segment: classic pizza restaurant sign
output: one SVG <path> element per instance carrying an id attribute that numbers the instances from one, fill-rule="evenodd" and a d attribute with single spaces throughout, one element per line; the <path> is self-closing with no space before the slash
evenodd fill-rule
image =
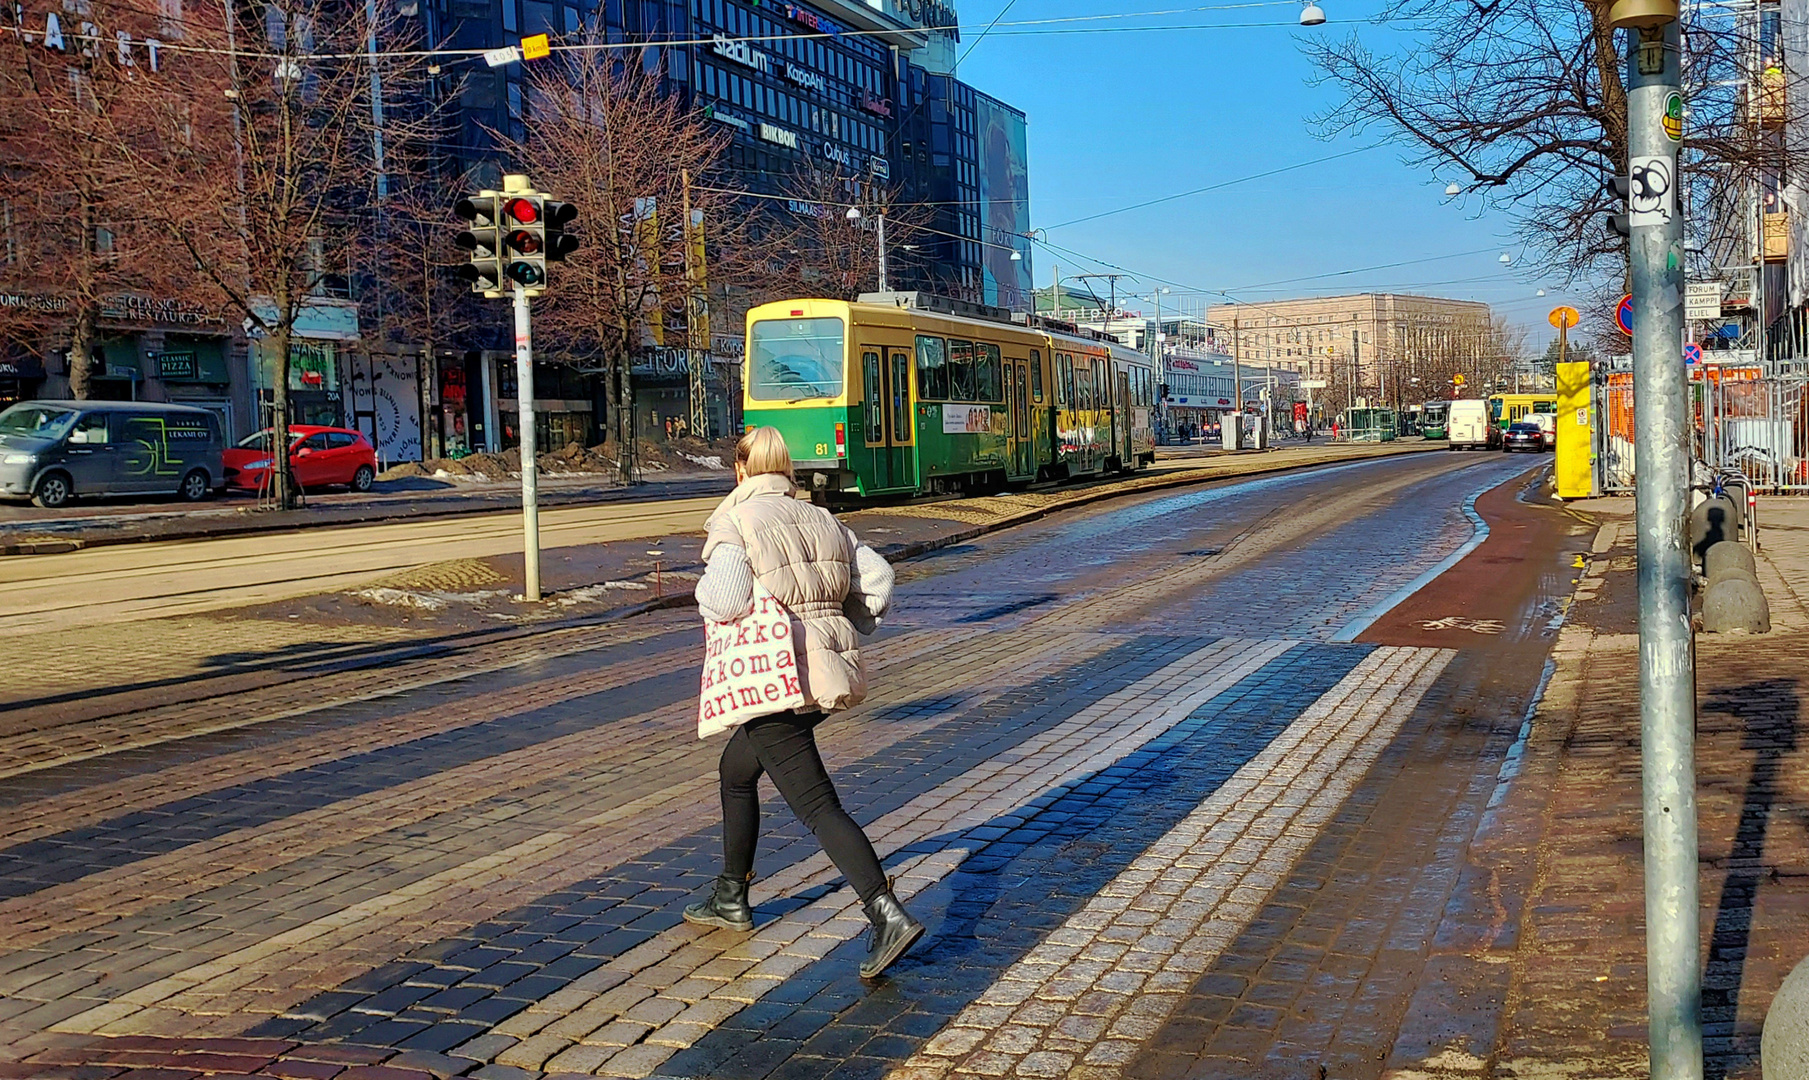
<path id="1" fill-rule="evenodd" d="M 81 55 L 97 60 L 109 39 L 95 23 L 83 20 L 75 23 L 72 29 L 66 30 L 58 13 L 53 11 L 45 15 L 40 29 L 28 24 L 23 6 L 14 5 L 12 30 L 27 44 L 42 42 L 43 47 L 68 54 L 72 48 Z M 136 67 L 141 51 L 150 72 L 160 72 L 162 42 L 153 38 L 134 39 L 128 31 L 114 31 L 111 40 L 115 61 L 122 67 Z"/>

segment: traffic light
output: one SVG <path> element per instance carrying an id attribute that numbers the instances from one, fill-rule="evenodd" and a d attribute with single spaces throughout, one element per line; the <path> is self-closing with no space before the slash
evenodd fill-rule
<path id="1" fill-rule="evenodd" d="M 501 224 L 504 230 L 504 273 L 508 280 L 530 290 L 538 290 L 545 285 L 547 254 L 546 243 L 545 198 L 536 192 L 507 194 L 501 204 Z"/>
<path id="2" fill-rule="evenodd" d="M 1606 192 L 1624 206 L 1628 202 L 1631 192 L 1631 182 L 1627 176 L 1614 176 L 1603 186 Z M 1624 212 L 1611 214 L 1607 219 L 1606 224 L 1609 231 L 1624 238 L 1630 238 L 1630 219 L 1628 213 Z"/>
<path id="3" fill-rule="evenodd" d="M 567 234 L 565 230 L 577 217 L 578 209 L 574 204 L 548 199 L 541 204 L 544 221 L 545 257 L 548 262 L 560 262 L 580 248 L 580 242 L 578 237 Z"/>
<path id="4" fill-rule="evenodd" d="M 458 268 L 458 275 L 472 284 L 472 291 L 489 296 L 499 296 L 503 287 L 502 255 L 496 192 L 485 191 L 474 197 L 460 198 L 453 209 L 459 217 L 472 224 L 455 238 L 455 244 L 470 252 L 469 263 Z"/>

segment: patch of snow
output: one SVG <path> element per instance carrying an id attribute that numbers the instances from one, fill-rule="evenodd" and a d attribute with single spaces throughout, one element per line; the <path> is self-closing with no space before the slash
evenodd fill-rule
<path id="1" fill-rule="evenodd" d="M 689 461 L 702 467 L 714 470 L 727 470 L 719 455 L 710 455 L 696 456 L 679 450 L 679 455 Z"/>
<path id="2" fill-rule="evenodd" d="M 629 581 L 607 581 L 598 584 L 570 590 L 559 595 L 556 601 L 562 606 L 574 606 L 580 603 L 594 602 L 602 599 L 612 590 L 646 591 L 650 586 L 642 583 Z"/>
<path id="3" fill-rule="evenodd" d="M 507 594 L 507 590 L 483 590 L 470 592 L 428 591 L 405 590 L 386 587 L 369 587 L 353 591 L 349 595 L 372 603 L 430 611 L 444 610 L 452 604 L 482 605 L 488 601 Z"/>

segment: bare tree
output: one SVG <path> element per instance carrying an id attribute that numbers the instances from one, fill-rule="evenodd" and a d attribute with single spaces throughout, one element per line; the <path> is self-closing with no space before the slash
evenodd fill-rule
<path id="1" fill-rule="evenodd" d="M 1603 227 L 1612 207 L 1603 182 L 1627 168 L 1625 65 L 1607 17 L 1609 0 L 1393 0 L 1376 19 L 1389 35 L 1389 52 L 1372 51 L 1359 33 L 1305 46 L 1308 54 L 1343 100 L 1315 120 L 1322 135 L 1373 134 L 1404 148 L 1408 162 L 1508 213 L 1518 233 L 1545 268 L 1572 280 L 1606 273 L 1620 278 L 1625 247 Z M 1693 204 L 1711 205 L 1718 191 L 1776 160 L 1734 96 L 1746 49 L 1723 9 L 1704 5 L 1685 9 L 1685 99 L 1691 103 L 1686 147 Z"/>
<path id="2" fill-rule="evenodd" d="M 723 131 L 661 90 L 659 79 L 644 68 L 639 52 L 624 56 L 591 39 L 588 48 L 561 53 L 559 61 L 546 61 L 531 74 L 527 138 L 505 143 L 508 157 L 533 164 L 532 185 L 576 206 L 580 249 L 552 270 L 548 290 L 536 306 L 536 335 L 574 362 L 603 368 L 609 383 L 619 477 L 626 483 L 635 480 L 636 441 L 632 371 L 635 355 L 682 326 L 692 283 L 687 274 L 687 208 L 703 223 L 713 278 L 732 273 L 728 259 L 744 252 L 743 215 L 732 212 L 736 196 L 724 186 L 695 181 L 708 176 L 729 142 Z"/>
<path id="3" fill-rule="evenodd" d="M 780 292 L 850 300 L 879 288 L 880 222 L 883 215 L 889 286 L 895 287 L 904 277 L 914 249 L 932 236 L 924 229 L 930 215 L 925 207 L 899 200 L 897 187 L 808 163 L 785 183 L 788 199 L 773 216 L 772 272 L 766 285 Z"/>
<path id="4" fill-rule="evenodd" d="M 467 337 L 478 325 L 483 314 L 473 300 L 468 283 L 456 277 L 454 270 L 467 262 L 466 253 L 449 243 L 444 190 L 475 191 L 480 185 L 468 176 L 448 186 L 422 181 L 407 184 L 390 196 L 383 207 L 384 223 L 381 247 L 375 254 L 373 273 L 376 282 L 367 297 L 366 307 L 381 302 L 381 325 L 392 341 L 420 346 L 423 387 L 437 384 L 439 353 Z M 438 420 L 423 409 L 423 457 L 439 456 L 445 450 L 438 442 Z"/>
<path id="5" fill-rule="evenodd" d="M 421 101 L 418 57 L 369 47 L 409 41 L 409 32 L 385 14 L 370 15 L 357 0 L 288 0 L 251 8 L 229 5 L 217 16 L 188 15 L 183 27 L 184 77 L 177 86 L 140 83 L 158 139 L 133 170 L 152 221 L 183 246 L 200 274 L 247 322 L 269 360 L 273 413 L 273 496 L 283 508 L 296 505 L 297 494 L 287 459 L 291 350 L 297 322 L 310 303 L 332 291 L 347 291 L 354 266 L 347 255 L 368 241 L 371 203 L 380 179 L 374 153 L 378 131 L 372 91 L 379 82 L 396 99 Z M 391 115 L 381 133 L 393 142 L 409 142 L 406 124 Z"/>
<path id="6" fill-rule="evenodd" d="M 160 231 L 146 224 L 135 168 L 142 154 L 154 153 L 157 135 L 143 124 L 141 85 L 181 78 L 166 67 L 172 56 L 147 42 L 169 34 L 156 16 L 131 2 L 84 4 L 81 17 L 51 14 L 37 33 L 23 29 L 0 36 L 0 144 L 0 173 L 7 181 L 4 229 L 10 250 L 0 253 L 0 281 L 35 294 L 30 304 L 1 310 L 9 339 L 36 343 L 54 327 L 67 333 L 70 394 L 80 400 L 90 396 L 99 326 L 106 298 L 136 292 L 171 298 L 194 292 L 187 262 Z"/>

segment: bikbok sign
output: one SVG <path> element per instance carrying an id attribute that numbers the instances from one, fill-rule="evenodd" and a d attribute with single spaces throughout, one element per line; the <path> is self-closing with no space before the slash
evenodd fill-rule
<path id="1" fill-rule="evenodd" d="M 753 590 L 753 606 L 749 613 L 735 622 L 721 623 L 705 620 L 705 655 L 701 680 L 698 721 L 700 739 L 736 727 L 756 718 L 794 709 L 805 705 L 789 611 L 756 581 Z"/>
<path id="2" fill-rule="evenodd" d="M 12 24 L 8 29 L 27 44 L 41 43 L 44 48 L 68 54 L 73 50 L 77 55 L 97 61 L 110 44 L 114 61 L 122 68 L 136 68 L 141 51 L 149 71 L 160 74 L 162 41 L 147 37 L 135 40 L 128 31 L 118 30 L 109 36 L 95 23 L 84 20 L 76 21 L 66 28 L 61 15 L 54 11 L 47 13 L 39 23 L 28 17 L 22 4 L 14 3 L 12 11 Z"/>

